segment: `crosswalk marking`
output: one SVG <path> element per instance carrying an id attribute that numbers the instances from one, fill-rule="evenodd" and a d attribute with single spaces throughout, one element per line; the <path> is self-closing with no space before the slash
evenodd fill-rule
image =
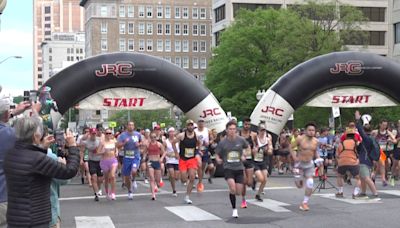
<path id="1" fill-rule="evenodd" d="M 76 217 L 75 218 L 76 224 L 76 228 L 91 228 L 95 227 L 108 228 L 115 228 L 115 227 L 110 217 L 108 216 L 91 217 L 83 216 L 78 216 Z"/>
<path id="2" fill-rule="evenodd" d="M 285 203 L 278 201 L 277 201 L 270 199 L 263 199 L 263 202 L 261 202 L 254 200 L 247 200 L 247 202 L 270 210 L 274 212 L 291 212 L 291 211 L 281 206 L 290 206 L 290 204 Z"/>
<path id="3" fill-rule="evenodd" d="M 381 190 L 377 191 L 379 192 L 392 195 L 399 196 L 400 196 L 400 190 Z"/>
<path id="4" fill-rule="evenodd" d="M 313 194 L 315 195 L 324 198 L 330 199 L 347 203 L 352 204 L 369 204 L 378 203 L 382 203 L 381 199 L 380 198 L 370 199 L 361 199 L 343 198 L 338 198 L 334 195 L 336 194 L 327 193 L 325 194 Z"/>
<path id="5" fill-rule="evenodd" d="M 173 207 L 166 207 L 164 208 L 185 220 L 186 221 L 196 221 L 215 220 L 220 220 L 222 219 L 206 211 L 194 206 L 175 206 Z"/>

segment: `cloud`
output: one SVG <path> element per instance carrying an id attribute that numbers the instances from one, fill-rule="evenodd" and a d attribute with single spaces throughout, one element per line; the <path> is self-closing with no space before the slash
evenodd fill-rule
<path id="1" fill-rule="evenodd" d="M 31 31 L 19 30 L 14 29 L 10 29 L 8 30 L 1 30 L 0 33 L 0 37 L 1 55 L 32 55 L 33 45 L 33 35 Z"/>

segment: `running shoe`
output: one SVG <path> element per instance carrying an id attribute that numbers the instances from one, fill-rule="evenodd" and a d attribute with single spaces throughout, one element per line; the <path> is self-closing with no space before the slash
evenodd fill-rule
<path id="1" fill-rule="evenodd" d="M 378 194 L 374 194 L 368 197 L 371 199 L 375 199 L 380 197 L 379 196 Z"/>
<path id="2" fill-rule="evenodd" d="M 113 200 L 116 200 L 116 196 L 115 193 L 111 193 L 110 197 L 112 201 Z"/>
<path id="3" fill-rule="evenodd" d="M 247 203 L 245 199 L 243 199 L 241 204 L 241 208 L 247 208 Z"/>
<path id="4" fill-rule="evenodd" d="M 308 203 L 303 202 L 300 206 L 299 209 L 303 211 L 309 211 L 309 208 Z"/>
<path id="5" fill-rule="evenodd" d="M 152 198 L 152 201 L 155 201 L 156 199 L 156 197 L 154 195 Z"/>
<path id="6" fill-rule="evenodd" d="M 337 192 L 335 195 L 336 198 L 343 198 L 344 196 L 343 197 L 343 192 Z"/>
<path id="7" fill-rule="evenodd" d="M 362 193 L 355 195 L 353 193 L 352 198 L 357 200 L 368 199 L 368 197 L 365 193 Z"/>
<path id="8" fill-rule="evenodd" d="M 177 197 L 177 195 L 176 191 L 173 191 L 172 195 L 175 197 Z"/>
<path id="9" fill-rule="evenodd" d="M 394 187 L 395 185 L 395 180 L 392 176 L 389 181 L 390 185 L 390 186 Z"/>
<path id="10" fill-rule="evenodd" d="M 192 204 L 192 202 L 189 197 L 190 196 L 185 196 L 184 202 L 187 204 Z"/>
<path id="11" fill-rule="evenodd" d="M 257 194 L 255 197 L 256 200 L 260 202 L 263 202 L 263 200 L 260 196 L 260 195 Z"/>
<path id="12" fill-rule="evenodd" d="M 161 189 L 164 185 L 164 183 L 162 179 L 161 180 L 159 184 L 159 186 Z"/>
<path id="13" fill-rule="evenodd" d="M 145 178 L 144 181 L 145 184 L 149 184 L 149 182 L 147 178 Z"/>
<path id="14" fill-rule="evenodd" d="M 202 184 L 201 182 L 197 184 L 197 191 L 199 192 L 203 192 L 204 191 L 204 187 L 203 182 Z"/>
<path id="15" fill-rule="evenodd" d="M 232 217 L 237 218 L 238 218 L 238 213 L 237 209 L 233 209 L 232 216 Z"/>
<path id="16" fill-rule="evenodd" d="M 102 196 L 102 190 L 100 189 L 97 193 L 98 196 Z"/>
<path id="17" fill-rule="evenodd" d="M 95 200 L 96 202 L 99 201 L 99 198 L 97 194 L 95 194 L 94 202 Z"/>
<path id="18" fill-rule="evenodd" d="M 128 192 L 128 198 L 129 200 L 133 200 L 133 193 L 132 192 Z"/>

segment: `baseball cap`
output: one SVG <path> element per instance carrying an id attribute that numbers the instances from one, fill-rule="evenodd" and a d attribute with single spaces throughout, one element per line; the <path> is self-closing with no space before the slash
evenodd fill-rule
<path id="1" fill-rule="evenodd" d="M 259 130 L 265 130 L 266 129 L 266 125 L 264 123 L 260 123 L 262 124 L 259 124 Z"/>
<path id="2" fill-rule="evenodd" d="M 150 129 L 145 129 L 145 130 L 146 133 L 150 133 L 151 132 Z"/>
<path id="3" fill-rule="evenodd" d="M 191 124 L 194 125 L 194 121 L 190 119 L 189 118 L 186 122 L 186 126 L 187 125 Z"/>
<path id="4" fill-rule="evenodd" d="M 176 130 L 172 127 L 171 126 L 168 130 L 168 132 L 173 131 L 174 131 Z"/>
<path id="5" fill-rule="evenodd" d="M 154 130 L 160 130 L 162 128 L 158 125 L 157 124 L 154 128 Z"/>
<path id="6" fill-rule="evenodd" d="M 96 134 L 97 133 L 97 129 L 95 128 L 90 128 L 89 131 L 90 134 Z"/>

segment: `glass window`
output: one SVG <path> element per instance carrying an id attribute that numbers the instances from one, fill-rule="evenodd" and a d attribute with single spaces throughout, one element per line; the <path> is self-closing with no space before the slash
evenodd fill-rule
<path id="1" fill-rule="evenodd" d="M 189 25 L 187 24 L 183 24 L 183 29 L 182 34 L 184 35 L 188 35 L 189 33 L 189 28 L 188 30 Z"/>
<path id="2" fill-rule="evenodd" d="M 49 61 L 52 61 L 52 57 L 53 56 L 49 55 Z"/>
<path id="3" fill-rule="evenodd" d="M 362 11 L 363 15 L 369 19 L 369 21 L 378 22 L 385 22 L 385 14 L 386 8 L 380 7 L 358 7 L 359 10 Z"/>
<path id="4" fill-rule="evenodd" d="M 163 50 L 163 40 L 157 40 L 157 50 L 158 52 L 162 52 Z"/>
<path id="5" fill-rule="evenodd" d="M 102 17 L 106 17 L 107 15 L 107 6 L 103 5 L 102 7 L 101 5 L 100 14 Z"/>
<path id="6" fill-rule="evenodd" d="M 51 31 L 45 31 L 44 34 L 47 35 L 51 35 Z"/>
<path id="7" fill-rule="evenodd" d="M 140 35 L 144 35 L 145 33 L 145 24 L 141 22 L 140 24 L 139 22 L 139 33 Z"/>
<path id="8" fill-rule="evenodd" d="M 171 33 L 171 27 L 170 23 L 166 23 L 165 26 L 165 35 L 170 35 Z"/>
<path id="9" fill-rule="evenodd" d="M 206 58 L 201 58 L 200 61 L 200 68 L 202 69 L 206 69 L 206 61 L 207 63 Z"/>
<path id="10" fill-rule="evenodd" d="M 163 6 L 157 6 L 157 18 L 162 18 L 163 16 Z"/>
<path id="11" fill-rule="evenodd" d="M 181 57 L 177 56 L 175 58 L 175 65 L 180 66 L 178 67 L 182 67 L 181 62 Z"/>
<path id="12" fill-rule="evenodd" d="M 200 27 L 200 35 L 202 36 L 206 36 L 206 25 L 205 24 L 201 24 Z"/>
<path id="13" fill-rule="evenodd" d="M 51 24 L 47 24 L 47 22 L 44 27 L 47 28 L 51 28 Z"/>
<path id="14" fill-rule="evenodd" d="M 139 51 L 144 51 L 145 47 L 145 40 L 141 39 L 139 41 Z"/>
<path id="15" fill-rule="evenodd" d="M 126 32 L 126 23 L 124 22 L 120 22 L 119 27 L 120 34 L 125 34 Z"/>
<path id="16" fill-rule="evenodd" d="M 166 41 L 165 39 L 165 50 L 166 52 L 170 52 L 171 50 L 171 40 L 167 39 Z"/>
<path id="17" fill-rule="evenodd" d="M 183 40 L 182 43 L 182 51 L 184 52 L 188 52 L 189 50 L 189 41 L 187 40 Z"/>
<path id="18" fill-rule="evenodd" d="M 133 5 L 129 5 L 128 8 L 128 17 L 134 17 L 134 6 Z"/>
<path id="19" fill-rule="evenodd" d="M 165 56 L 164 59 L 169 62 L 171 62 L 171 57 L 169 56 Z"/>
<path id="20" fill-rule="evenodd" d="M 148 39 L 147 42 L 147 51 L 151 52 L 152 50 L 153 52 L 153 40 L 152 39 Z"/>
<path id="21" fill-rule="evenodd" d="M 128 22 L 128 34 L 134 34 L 134 22 Z"/>
<path id="22" fill-rule="evenodd" d="M 119 17 L 125 17 L 125 6 L 124 5 L 120 5 L 119 8 Z"/>
<path id="23" fill-rule="evenodd" d="M 400 43 L 400 23 L 396 23 L 395 25 L 394 23 L 395 29 L 395 42 L 396 44 Z"/>
<path id="24" fill-rule="evenodd" d="M 175 40 L 175 52 L 181 52 L 181 41 L 179 40 Z"/>
<path id="25" fill-rule="evenodd" d="M 51 17 L 50 16 L 46 16 L 45 19 L 45 21 L 50 21 L 51 19 Z"/>
<path id="26" fill-rule="evenodd" d="M 171 7 L 169 6 L 165 6 L 165 18 L 169 19 L 170 17 L 171 19 Z"/>
<path id="27" fill-rule="evenodd" d="M 193 24 L 192 27 L 193 28 L 192 31 L 193 36 L 197 36 L 198 34 L 198 24 Z"/>
<path id="28" fill-rule="evenodd" d="M 200 41 L 200 52 L 206 52 L 206 41 Z"/>
<path id="29" fill-rule="evenodd" d="M 101 34 L 107 34 L 107 22 L 101 22 Z"/>
<path id="30" fill-rule="evenodd" d="M 193 57 L 192 62 L 192 68 L 194 69 L 198 69 L 199 67 L 199 59 L 197 57 Z"/>
<path id="31" fill-rule="evenodd" d="M 206 8 L 200 8 L 200 19 L 206 19 Z"/>
<path id="32" fill-rule="evenodd" d="M 52 53 L 52 48 L 50 47 L 48 51 L 50 52 L 48 53 Z"/>
<path id="33" fill-rule="evenodd" d="M 126 46 L 125 48 L 126 43 L 125 45 L 125 39 L 120 39 L 119 42 L 119 51 L 123 52 L 126 51 Z"/>
<path id="34" fill-rule="evenodd" d="M 134 51 L 134 40 L 133 39 L 129 39 L 128 42 L 128 51 Z"/>
<path id="35" fill-rule="evenodd" d="M 177 23 L 175 25 L 175 35 L 180 35 L 180 25 L 181 24 Z"/>
<path id="36" fill-rule="evenodd" d="M 147 23 L 147 33 L 148 35 L 152 35 L 153 33 L 153 23 Z"/>
<path id="37" fill-rule="evenodd" d="M 107 51 L 108 47 L 107 46 L 107 39 L 102 38 L 101 41 L 101 50 L 103 51 Z"/>
<path id="38" fill-rule="evenodd" d="M 219 7 L 214 10 L 215 16 L 215 22 L 218 22 L 225 19 L 225 4 Z"/>
<path id="39" fill-rule="evenodd" d="M 162 35 L 163 33 L 163 24 L 159 23 L 157 25 L 157 35 Z"/>
<path id="40" fill-rule="evenodd" d="M 184 69 L 188 69 L 189 67 L 189 57 L 185 56 L 182 58 L 182 66 Z"/>
<path id="41" fill-rule="evenodd" d="M 383 31 L 370 31 L 370 40 L 369 45 L 377 45 L 381 46 L 385 45 L 385 32 Z"/>
<path id="42" fill-rule="evenodd" d="M 143 18 L 141 17 L 144 17 L 145 11 L 145 7 L 140 5 L 138 8 L 139 16 L 139 17 Z"/>
<path id="43" fill-rule="evenodd" d="M 50 14 L 51 12 L 51 7 L 49 6 L 45 6 L 45 14 Z"/>
<path id="44" fill-rule="evenodd" d="M 175 7 L 175 18 L 180 18 L 180 7 Z"/>
<path id="45" fill-rule="evenodd" d="M 182 18 L 187 19 L 189 18 L 189 11 L 188 7 L 183 7 L 182 12 Z"/>
<path id="46" fill-rule="evenodd" d="M 192 8 L 192 18 L 194 19 L 198 19 L 198 8 Z"/>
<path id="47" fill-rule="evenodd" d="M 192 40 L 192 51 L 194 52 L 198 52 L 198 41 L 194 40 L 193 42 Z"/>
<path id="48" fill-rule="evenodd" d="M 148 6 L 146 7 L 147 11 L 147 18 L 152 18 L 153 13 L 152 10 L 153 12 L 153 7 L 152 6 Z"/>

